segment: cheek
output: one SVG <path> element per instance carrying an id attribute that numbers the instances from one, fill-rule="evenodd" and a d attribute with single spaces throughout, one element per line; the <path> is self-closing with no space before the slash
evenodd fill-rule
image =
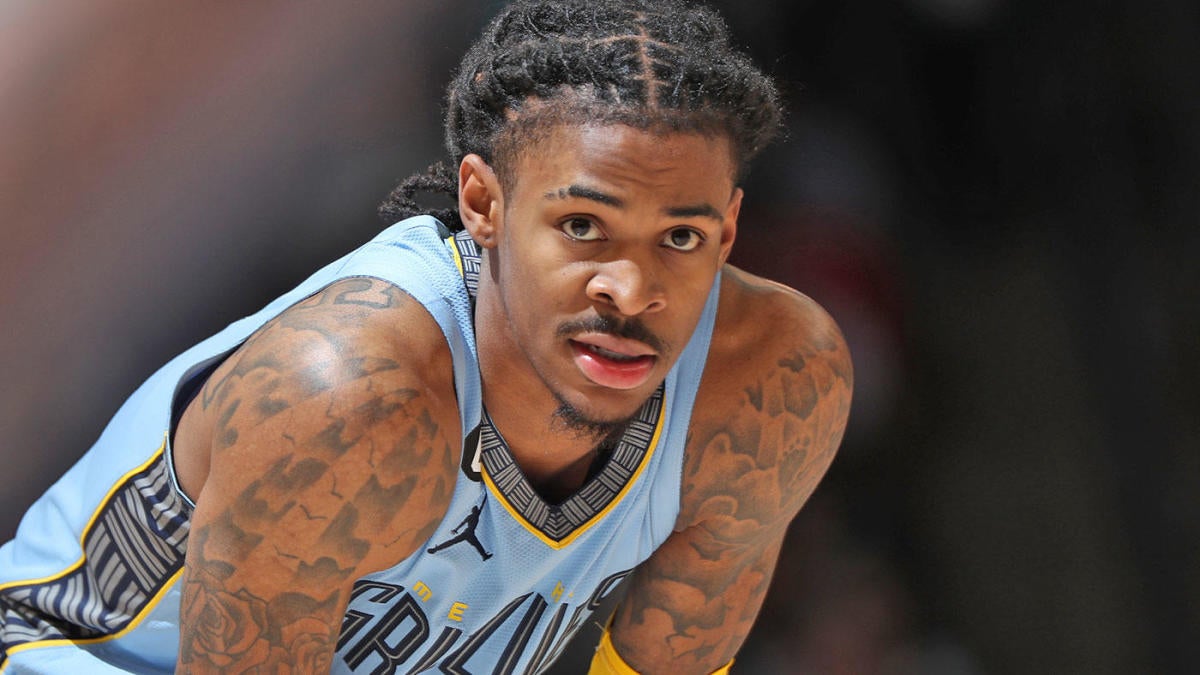
<path id="1" fill-rule="evenodd" d="M 526 313 L 543 316 L 548 313 L 577 311 L 578 299 L 581 295 L 579 278 L 581 270 L 570 262 L 561 258 L 562 252 L 550 244 L 539 247 L 528 247 L 514 262 L 511 278 L 519 288 L 513 293 L 514 300 L 524 304 Z"/>
<path id="2" fill-rule="evenodd" d="M 512 259 L 500 282 L 501 293 L 504 297 L 509 320 L 517 331 L 523 333 L 525 339 L 537 338 L 547 330 L 546 326 L 563 307 L 563 287 L 554 271 L 539 268 L 536 258 Z"/>

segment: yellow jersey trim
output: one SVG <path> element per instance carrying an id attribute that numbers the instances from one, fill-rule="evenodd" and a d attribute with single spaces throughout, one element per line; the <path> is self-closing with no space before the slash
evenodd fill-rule
<path id="1" fill-rule="evenodd" d="M 443 240 L 444 242 L 450 250 L 455 264 L 458 270 L 460 277 L 465 277 L 464 267 L 461 255 L 456 244 L 456 237 L 453 235 Z"/>

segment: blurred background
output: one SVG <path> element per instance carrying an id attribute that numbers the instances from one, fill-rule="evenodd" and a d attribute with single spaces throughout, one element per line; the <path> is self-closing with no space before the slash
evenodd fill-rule
<path id="1" fill-rule="evenodd" d="M 850 429 L 829 477 L 795 523 L 766 608 L 739 659 L 740 673 L 1185 673 L 1200 661 L 1200 246 L 1200 7 L 1189 0 L 1060 0 L 799 0 L 788 3 L 719 2 L 742 45 L 779 81 L 790 109 L 788 137 L 765 155 L 752 172 L 734 262 L 808 292 L 839 320 L 855 354 L 857 387 Z M 499 4 L 480 0 L 220 3 L 98 0 L 5 0 L 0 6 L 0 540 L 11 537 L 22 511 L 88 446 L 127 394 L 169 357 L 257 307 L 382 228 L 374 208 L 395 182 L 441 157 L 441 93 L 463 51 Z"/>

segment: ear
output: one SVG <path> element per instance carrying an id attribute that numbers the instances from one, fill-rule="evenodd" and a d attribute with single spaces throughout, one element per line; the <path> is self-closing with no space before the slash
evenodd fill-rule
<path id="1" fill-rule="evenodd" d="M 723 266 L 729 256 L 737 234 L 737 224 L 744 193 L 740 187 L 736 187 L 725 210 L 720 241 L 720 262 Z"/>
<path id="2" fill-rule="evenodd" d="M 468 154 L 461 160 L 459 172 L 458 201 L 460 217 L 465 227 L 472 237 L 481 247 L 490 248 L 496 245 L 498 228 L 502 224 L 503 198 L 498 179 L 491 167 L 477 154 Z"/>

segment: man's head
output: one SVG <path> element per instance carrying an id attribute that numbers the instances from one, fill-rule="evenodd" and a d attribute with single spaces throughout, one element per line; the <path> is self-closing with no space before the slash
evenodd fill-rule
<path id="1" fill-rule="evenodd" d="M 781 115 L 777 93 L 770 79 L 731 45 L 728 29 L 721 17 L 710 9 L 676 0 L 519 0 L 505 7 L 465 56 L 448 90 L 444 140 L 454 165 L 414 179 L 397 189 L 380 210 L 390 221 L 423 212 L 413 201 L 414 192 L 425 190 L 452 192 L 458 185 L 453 169 L 470 153 L 480 156 L 493 167 L 503 186 L 511 186 L 513 165 L 520 153 L 560 123 L 618 123 L 654 133 L 691 132 L 728 138 L 734 168 L 739 177 L 747 164 L 778 132 Z M 454 230 L 460 226 L 454 212 L 438 212 Z"/>
<path id="2" fill-rule="evenodd" d="M 457 197 L 458 209 L 433 214 L 455 229 L 465 226 L 485 252 L 476 310 L 480 359 L 492 411 L 497 401 L 518 400 L 528 409 L 556 407 L 559 423 L 598 437 L 618 428 L 651 395 L 683 352 L 699 320 L 713 284 L 734 240 L 742 195 L 736 185 L 745 165 L 779 130 L 780 112 L 773 83 L 730 46 L 726 25 L 715 12 L 674 0 L 519 0 L 500 12 L 466 56 L 448 92 L 445 141 L 457 171 L 446 168 L 400 186 L 384 213 L 398 218 L 423 212 L 410 198 L 416 190 L 444 191 Z"/>
<path id="3" fill-rule="evenodd" d="M 467 155 L 460 166 L 460 215 L 474 240 L 485 250 L 475 313 L 481 363 L 491 395 L 498 395 L 497 381 L 513 387 L 525 401 L 540 390 L 552 394 L 558 405 L 558 419 L 576 430 L 601 436 L 622 425 L 662 382 L 692 336 L 718 272 L 733 246 L 743 191 L 734 185 L 732 154 L 727 137 L 684 132 L 657 133 L 618 123 L 552 125 L 513 161 L 513 185 L 506 187 L 480 155 Z"/>

